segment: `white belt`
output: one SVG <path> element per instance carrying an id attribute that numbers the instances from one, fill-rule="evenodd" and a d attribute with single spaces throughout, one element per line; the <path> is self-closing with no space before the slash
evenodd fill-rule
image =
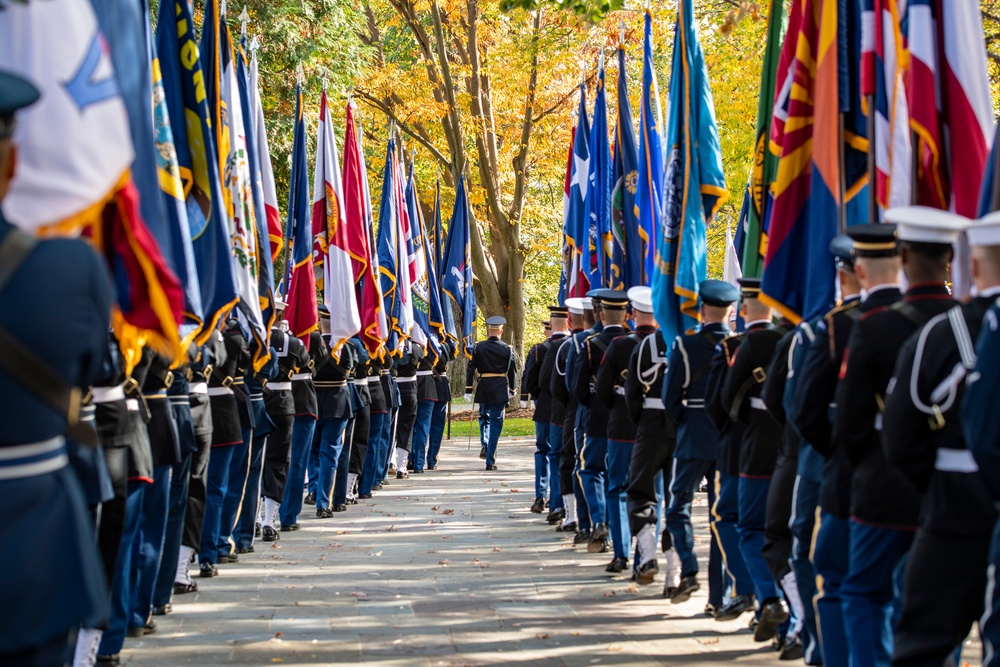
<path id="1" fill-rule="evenodd" d="M 287 381 L 289 382 L 269 383 L 267 384 L 267 388 L 273 391 L 290 391 L 292 387 L 291 381 Z"/>
<path id="2" fill-rule="evenodd" d="M 311 379 L 313 377 L 311 373 L 297 373 L 292 375 L 291 380 L 295 381 L 299 381 Z"/>
<path id="3" fill-rule="evenodd" d="M 10 447 L 0 447 L 0 480 L 20 479 L 44 474 L 56 471 L 68 465 L 69 459 L 65 449 L 65 438 L 61 435 L 48 440 Z"/>
<path id="4" fill-rule="evenodd" d="M 189 394 L 207 394 L 208 390 L 207 383 L 205 382 L 197 382 L 189 385 Z"/>
<path id="5" fill-rule="evenodd" d="M 362 383 L 357 379 L 353 378 L 352 378 L 347 381 L 349 385 L 357 386 L 358 385 Z"/>
<path id="6" fill-rule="evenodd" d="M 135 412 L 139 412 L 139 403 L 138 399 L 126 399 L 126 406 L 128 411 Z"/>
<path id="7" fill-rule="evenodd" d="M 653 409 L 664 410 L 665 408 L 662 398 L 648 398 L 648 397 L 644 399 L 643 407 L 647 409 Z"/>
<path id="8" fill-rule="evenodd" d="M 625 391 L 624 387 L 619 386 L 615 386 L 614 389 L 614 393 L 620 396 L 625 396 Z"/>
<path id="9" fill-rule="evenodd" d="M 685 399 L 684 403 L 687 408 L 695 409 L 704 408 L 705 404 L 704 399 Z"/>
<path id="10" fill-rule="evenodd" d="M 750 397 L 750 407 L 754 409 L 760 410 L 767 411 L 767 407 L 765 403 L 762 398 L 756 397 Z"/>
<path id="11" fill-rule="evenodd" d="M 433 375 L 433 371 L 431 370 L 418 370 L 416 373 L 417 376 L 429 376 Z"/>
<path id="12" fill-rule="evenodd" d="M 966 449 L 962 450 L 952 449 L 938 449 L 936 453 L 935 469 L 944 472 L 973 473 L 978 471 L 978 466 L 972 454 L 972 452 Z"/>
<path id="13" fill-rule="evenodd" d="M 228 387 L 210 387 L 206 390 L 209 396 L 218 396 L 233 395 L 234 393 L 232 389 Z"/>
<path id="14" fill-rule="evenodd" d="M 172 405 L 190 405 L 189 396 L 186 394 L 182 395 L 173 395 L 168 397 L 169 401 Z"/>
<path id="15" fill-rule="evenodd" d="M 405 383 L 415 382 L 417 377 L 411 376 L 402 376 L 396 378 L 396 382 L 400 384 Z"/>
<path id="16" fill-rule="evenodd" d="M 123 400 L 125 397 L 123 386 L 100 386 L 91 388 L 91 402 L 94 404 L 100 404 Z"/>

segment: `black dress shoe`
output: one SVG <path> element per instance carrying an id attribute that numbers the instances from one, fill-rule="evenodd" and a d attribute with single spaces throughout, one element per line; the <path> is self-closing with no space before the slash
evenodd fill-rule
<path id="1" fill-rule="evenodd" d="M 372 494 L 360 494 L 357 499 L 370 499 L 373 497 Z"/>
<path id="2" fill-rule="evenodd" d="M 437 466 L 435 465 L 428 465 L 425 469 L 429 471 L 432 471 L 437 470 Z"/>
<path id="3" fill-rule="evenodd" d="M 640 585 L 648 585 L 652 583 L 659 572 L 657 560 L 654 559 L 640 565 L 636 574 L 636 583 Z"/>
<path id="4" fill-rule="evenodd" d="M 405 471 L 398 471 L 396 474 L 396 479 L 405 479 L 409 477 L 409 473 Z"/>
<path id="5" fill-rule="evenodd" d="M 317 518 L 323 519 L 332 517 L 333 513 L 331 509 L 323 509 L 317 508 L 316 513 Z"/>
<path id="6" fill-rule="evenodd" d="M 152 609 L 152 615 L 157 616 L 163 616 L 168 614 L 172 612 L 172 604 L 168 603 L 164 605 L 154 606 Z"/>
<path id="7" fill-rule="evenodd" d="M 262 541 L 267 542 L 271 542 L 276 541 L 280 539 L 280 535 L 273 527 L 269 526 L 264 526 L 262 533 Z"/>
<path id="8" fill-rule="evenodd" d="M 591 536 L 591 530 L 589 529 L 578 530 L 574 538 L 574 544 L 582 544 L 589 543 Z"/>
<path id="9" fill-rule="evenodd" d="M 279 529 L 283 532 L 291 532 L 300 530 L 300 526 L 297 522 L 292 524 L 282 524 Z"/>
<path id="10" fill-rule="evenodd" d="M 620 573 L 628 569 L 629 565 L 627 558 L 615 558 L 606 566 L 605 571 L 609 573 Z"/>
<path id="11" fill-rule="evenodd" d="M 252 553 L 254 552 L 254 548 L 251 544 L 251 546 L 238 548 L 235 551 L 237 555 Z"/>
<path id="12" fill-rule="evenodd" d="M 180 595 L 193 593 L 198 591 L 197 583 L 193 582 L 185 584 L 186 583 L 176 583 L 175 581 L 173 588 L 173 593 L 176 595 Z"/>
<path id="13" fill-rule="evenodd" d="M 112 655 L 100 655 L 96 656 L 96 665 L 100 665 L 114 667 L 121 665 L 119 653 Z"/>
<path id="14" fill-rule="evenodd" d="M 382 483 L 377 483 L 379 484 L 374 484 L 372 488 L 374 492 L 375 491 L 379 491 L 383 489 L 384 488 Z"/>
<path id="15" fill-rule="evenodd" d="M 484 461 L 487 457 L 486 447 L 482 447 L 479 456 L 480 459 L 484 459 Z"/>
<path id="16" fill-rule="evenodd" d="M 316 505 L 316 493 L 308 493 L 303 502 L 306 505 Z"/>
<path id="17" fill-rule="evenodd" d="M 728 621 L 736 619 L 745 612 L 754 610 L 755 602 L 755 597 L 751 594 L 747 594 L 734 597 L 731 601 L 716 612 L 714 618 L 718 621 Z"/>
<path id="18" fill-rule="evenodd" d="M 150 618 L 147 622 L 142 628 L 144 634 L 152 634 L 156 633 L 157 629 L 158 629 L 154 621 Z"/>
<path id="19" fill-rule="evenodd" d="M 346 500 L 346 504 L 351 505 L 357 505 L 358 503 L 357 499 L 355 498 L 347 498 Z"/>
<path id="20" fill-rule="evenodd" d="M 573 533 L 577 532 L 578 523 L 574 521 L 567 524 L 561 524 L 556 526 L 556 532 L 568 532 Z"/>
<path id="21" fill-rule="evenodd" d="M 565 517 L 565 511 L 562 507 L 551 511 L 546 518 L 547 523 L 552 524 L 556 524 L 561 522 Z"/>
<path id="22" fill-rule="evenodd" d="M 210 578 L 214 577 L 218 575 L 218 571 L 215 565 L 211 563 L 205 562 L 200 563 L 200 571 L 199 576 L 203 578 Z"/>
<path id="23" fill-rule="evenodd" d="M 690 598 L 692 594 L 700 589 L 700 585 L 698 584 L 696 575 L 687 575 L 682 577 L 679 585 L 675 589 L 672 595 L 669 596 L 672 603 L 677 604 L 685 602 Z"/>
<path id="24" fill-rule="evenodd" d="M 719 609 L 709 601 L 704 608 L 703 613 L 707 616 L 714 618 Z"/>
<path id="25" fill-rule="evenodd" d="M 787 603 L 782 598 L 773 598 L 765 600 L 761 607 L 761 613 L 759 617 L 759 622 L 754 632 L 754 642 L 764 642 L 772 639 L 777 633 L 779 627 L 788 620 L 790 615 Z"/>
<path id="26" fill-rule="evenodd" d="M 590 540 L 587 547 L 588 553 L 601 553 L 605 548 L 609 533 L 607 525 L 603 523 L 597 523 L 593 528 Z"/>
<path id="27" fill-rule="evenodd" d="M 258 538 L 262 536 L 262 524 L 258 523 L 255 523 L 255 528 L 254 535 Z"/>
<path id="28" fill-rule="evenodd" d="M 782 638 L 777 648 L 780 653 L 779 660 L 784 661 L 798 660 L 802 658 L 804 653 L 800 636 L 791 634 Z"/>
<path id="29" fill-rule="evenodd" d="M 337 504 L 332 506 L 332 512 L 346 512 L 347 510 L 347 505 L 345 504 Z"/>
<path id="30" fill-rule="evenodd" d="M 495 465 L 487 465 L 486 468 L 487 471 L 494 471 L 498 470 L 497 466 Z"/>
<path id="31" fill-rule="evenodd" d="M 535 499 L 530 509 L 532 513 L 540 514 L 544 511 L 545 503 L 545 499 L 540 497 Z"/>
<path id="32" fill-rule="evenodd" d="M 412 461 L 408 461 L 407 464 L 406 469 L 409 471 L 414 471 L 415 467 L 415 465 Z"/>
<path id="33" fill-rule="evenodd" d="M 130 638 L 137 638 L 142 637 L 146 634 L 142 626 L 138 626 L 136 627 L 130 627 L 127 629 L 126 636 Z"/>
<path id="34" fill-rule="evenodd" d="M 424 470 L 422 469 L 415 469 L 411 471 L 415 474 L 423 474 Z"/>
<path id="35" fill-rule="evenodd" d="M 228 564 L 235 563 L 239 561 L 238 555 L 234 553 L 227 554 L 223 554 L 218 556 L 217 561 L 218 564 Z"/>

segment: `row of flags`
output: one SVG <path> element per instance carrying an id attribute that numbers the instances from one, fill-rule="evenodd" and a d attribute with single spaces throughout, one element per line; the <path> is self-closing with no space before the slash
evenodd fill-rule
<path id="1" fill-rule="evenodd" d="M 394 354 L 407 337 L 439 354 L 446 338 L 471 342 L 476 310 L 471 267 L 469 216 L 464 180 L 460 181 L 448 236 L 443 233 L 438 195 L 434 220 L 425 225 L 411 169 L 404 180 L 399 151 L 390 140 L 377 235 L 358 121 L 349 103 L 342 163 L 325 89 L 321 99 L 312 190 L 310 194 L 301 80 L 297 86 L 292 175 L 286 220 L 281 222 L 261 100 L 255 41 L 247 42 L 245 10 L 241 34 L 234 37 L 218 0 L 206 1 L 203 23 L 197 31 L 189 0 L 162 0 L 155 29 L 141 4 L 120 0 L 101 2 L 53 1 L 5 6 L 0 24 L 0 68 L 22 74 L 41 89 L 42 101 L 20 114 L 16 137 L 21 159 L 4 208 L 10 222 L 41 236 L 87 236 L 106 260 L 116 297 L 113 326 L 131 367 L 146 344 L 179 361 L 190 343 L 204 343 L 229 318 L 235 318 L 252 344 L 255 369 L 266 364 L 278 298 L 285 301 L 290 330 L 306 342 L 316 327 L 319 300 L 331 311 L 331 341 L 335 350 L 357 334 L 372 354 Z M 285 276 L 275 276 L 275 265 L 284 250 Z"/>

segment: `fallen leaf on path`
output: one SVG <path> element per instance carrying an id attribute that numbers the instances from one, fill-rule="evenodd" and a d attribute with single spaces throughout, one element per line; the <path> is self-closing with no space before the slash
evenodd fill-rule
<path id="1" fill-rule="evenodd" d="M 545 633 L 541 634 L 538 634 L 534 635 L 535 638 L 544 640 L 549 638 L 549 634 Z"/>
<path id="2" fill-rule="evenodd" d="M 278 631 L 275 635 L 276 638 L 279 638 L 284 636 L 284 633 L 280 631 Z"/>
<path id="3" fill-rule="evenodd" d="M 634 584 L 630 584 L 627 588 L 626 591 L 630 593 L 638 593 L 639 589 L 638 585 Z"/>
<path id="4" fill-rule="evenodd" d="M 498 493 L 500 492 L 499 489 L 490 489 L 489 492 L 492 493 Z"/>
<path id="5" fill-rule="evenodd" d="M 455 510 L 453 509 L 445 509 L 442 513 L 445 515 L 453 515 L 455 512 Z"/>
<path id="6" fill-rule="evenodd" d="M 397 531 L 395 524 L 393 524 L 386 530 L 389 532 L 393 532 Z"/>
<path id="7" fill-rule="evenodd" d="M 520 491 L 521 490 L 517 488 L 514 488 L 510 489 L 511 494 L 512 493 L 519 493 Z"/>
<path id="8" fill-rule="evenodd" d="M 481 564 L 481 560 L 478 558 L 473 558 L 471 562 L 472 562 L 473 565 L 477 565 L 477 566 Z"/>
<path id="9" fill-rule="evenodd" d="M 719 638 L 707 638 L 705 639 L 698 639 L 699 643 L 706 645 L 711 645 L 719 643 Z"/>
<path id="10" fill-rule="evenodd" d="M 432 506 L 431 509 L 433 511 L 438 511 L 440 508 L 440 506 Z"/>
<path id="11" fill-rule="evenodd" d="M 352 597 L 359 599 L 363 599 L 368 597 L 368 594 L 363 592 L 356 591 L 349 594 Z"/>
<path id="12" fill-rule="evenodd" d="M 449 563 L 450 565 L 450 560 L 446 559 L 443 559 L 439 561 L 438 564 L 442 566 L 447 566 Z"/>
<path id="13" fill-rule="evenodd" d="M 284 663 L 284 659 L 275 657 L 276 658 L 271 658 L 271 663 Z"/>
<path id="14" fill-rule="evenodd" d="M 612 652 L 619 652 L 623 650 L 624 649 L 620 646 L 609 645 L 607 648 L 607 651 Z"/>
<path id="15" fill-rule="evenodd" d="M 493 546 L 493 551 L 496 552 L 502 551 L 502 548 L 497 546 L 495 546 L 494 548 Z"/>
<path id="16" fill-rule="evenodd" d="M 617 592 L 615 591 L 608 591 L 604 593 L 604 597 L 613 597 L 617 596 Z"/>

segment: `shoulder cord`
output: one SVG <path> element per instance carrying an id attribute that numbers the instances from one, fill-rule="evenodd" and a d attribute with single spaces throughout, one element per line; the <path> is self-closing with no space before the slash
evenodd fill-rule
<path id="1" fill-rule="evenodd" d="M 944 426 L 943 413 L 948 411 L 957 399 L 958 389 L 967 374 L 975 365 L 977 359 L 972 341 L 965 322 L 961 307 L 957 306 L 932 319 L 920 332 L 918 339 L 910 381 L 910 396 L 914 406 L 922 412 L 932 416 L 931 423 L 933 430 L 938 430 Z M 932 406 L 925 404 L 919 397 L 918 388 L 919 370 L 921 366 L 927 339 L 930 333 L 937 325 L 948 319 L 962 361 L 956 365 L 948 376 L 931 393 Z"/>
<path id="2" fill-rule="evenodd" d="M 656 333 L 647 336 L 642 342 L 641 341 L 637 360 L 638 380 L 642 386 L 644 394 L 649 392 L 658 375 L 660 370 L 666 363 L 666 357 L 659 354 L 655 341 Z M 648 369 L 644 369 L 641 365 L 643 350 L 648 341 L 650 344 L 650 358 L 653 365 Z"/>

